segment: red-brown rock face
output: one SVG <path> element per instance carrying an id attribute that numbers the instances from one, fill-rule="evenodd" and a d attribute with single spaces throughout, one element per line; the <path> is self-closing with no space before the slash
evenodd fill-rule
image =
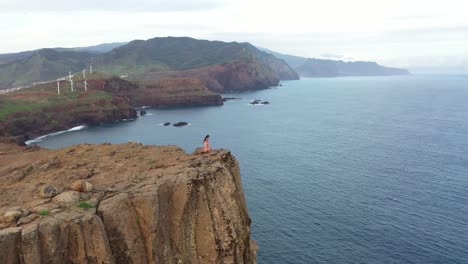
<path id="1" fill-rule="evenodd" d="M 163 77 L 170 78 L 196 78 L 202 80 L 209 89 L 214 92 L 235 91 L 239 91 L 259 89 L 265 89 L 279 84 L 279 80 L 274 72 L 259 62 L 247 61 L 237 61 L 234 62 L 211 66 L 190 70 L 183 71 L 165 72 L 150 73 L 145 78 L 159 78 Z"/>
<path id="2" fill-rule="evenodd" d="M 172 78 L 160 78 L 139 82 L 138 85 L 118 78 L 105 79 L 101 80 L 91 80 L 90 84 L 97 89 L 106 91 L 128 100 L 129 104 L 133 106 L 152 106 L 156 107 L 179 106 L 205 106 L 222 105 L 223 103 L 221 96 L 209 90 L 204 82 L 197 78 Z"/>

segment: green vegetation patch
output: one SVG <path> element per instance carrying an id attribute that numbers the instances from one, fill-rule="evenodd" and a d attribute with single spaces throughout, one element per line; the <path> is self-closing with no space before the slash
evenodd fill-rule
<path id="1" fill-rule="evenodd" d="M 0 102 L 0 120 L 4 119 L 8 114 L 18 112 L 28 111 L 32 111 L 40 108 L 44 106 L 44 104 L 40 103 L 33 103 L 24 101 L 16 100 L 15 101 L 6 99 L 1 99 Z"/>
<path id="2" fill-rule="evenodd" d="M 91 208 L 95 208 L 95 206 L 93 206 L 90 204 L 86 202 L 80 202 L 78 205 L 78 207 L 85 209 Z"/>
<path id="3" fill-rule="evenodd" d="M 50 213 L 49 210 L 41 210 L 39 213 L 39 215 L 44 216 L 50 215 L 48 214 Z"/>
<path id="4" fill-rule="evenodd" d="M 54 89 L 49 88 L 47 93 L 42 93 L 38 96 L 33 93 L 39 93 L 45 88 L 43 87 L 25 89 L 0 97 L 0 121 L 6 119 L 8 115 L 16 113 L 39 112 L 59 106 L 64 105 L 69 105 L 74 103 L 78 103 L 82 105 L 88 105 L 93 104 L 102 99 L 111 99 L 112 95 L 105 91 L 98 91 L 94 90 L 87 93 L 81 92 L 71 92 L 64 89 L 60 95 L 56 94 Z"/>
<path id="5" fill-rule="evenodd" d="M 22 175 L 25 176 L 29 175 L 32 171 L 33 170 L 33 166 L 32 165 L 28 166 L 23 172 Z"/>

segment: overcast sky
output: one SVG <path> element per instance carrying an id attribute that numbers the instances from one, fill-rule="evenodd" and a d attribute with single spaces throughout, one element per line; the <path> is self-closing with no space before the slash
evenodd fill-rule
<path id="1" fill-rule="evenodd" d="M 52 0 L 0 0 L 0 54 L 47 47 L 67 47 L 86 46 L 109 42 L 117 42 L 166 36 L 186 36 L 214 40 L 247 42 L 283 53 L 311 57 L 352 60 L 372 60 L 385 65 L 410 68 L 414 72 L 468 73 L 468 4 L 460 0 L 435 1 L 431 0 L 329 0 L 325 1 L 301 0 L 276 1 L 272 0 L 113 0 L 84 0 L 76 1 Z"/>

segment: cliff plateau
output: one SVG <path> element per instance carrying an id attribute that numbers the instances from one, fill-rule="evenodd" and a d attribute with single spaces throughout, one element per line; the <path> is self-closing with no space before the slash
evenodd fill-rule
<path id="1" fill-rule="evenodd" d="M 56 150 L 0 144 L 0 213 L 1 217 L 0 232 L 0 263 L 214 263 L 255 263 L 256 244 L 250 240 L 250 220 L 246 207 L 237 160 L 227 150 L 215 150 L 209 154 L 191 155 L 174 146 L 146 146 L 134 143 L 115 145 L 108 144 L 94 145 L 84 144 Z"/>

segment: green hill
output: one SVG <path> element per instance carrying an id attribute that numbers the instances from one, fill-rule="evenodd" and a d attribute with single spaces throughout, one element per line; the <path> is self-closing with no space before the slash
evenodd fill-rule
<path id="1" fill-rule="evenodd" d="M 252 54 L 246 49 L 247 45 L 234 42 L 228 43 L 217 41 L 198 40 L 186 37 L 168 37 L 166 38 L 154 38 L 146 41 L 140 40 L 133 41 L 126 45 L 117 48 L 107 53 L 101 55 L 95 58 L 94 62 L 102 71 L 120 74 L 124 71 L 130 71 L 134 73 L 141 73 L 155 71 L 178 70 L 183 70 L 197 68 L 215 64 L 219 64 L 235 60 L 249 59 Z"/>
<path id="2" fill-rule="evenodd" d="M 105 43 L 97 45 L 84 47 L 64 48 L 59 47 L 55 48 L 50 48 L 59 52 L 68 51 L 74 51 L 81 52 L 96 53 L 96 54 L 109 52 L 111 50 L 117 47 L 127 44 L 126 42 L 118 42 L 114 43 Z M 36 50 L 24 51 L 21 52 L 0 54 L 0 64 L 12 61 L 29 57 L 33 54 L 41 49 Z"/>
<path id="3" fill-rule="evenodd" d="M 5 88 L 21 86 L 30 84 L 34 82 L 39 82 L 51 80 L 68 75 L 69 71 L 73 72 L 80 71 L 89 64 L 94 55 L 90 53 L 85 52 L 65 51 L 61 52 L 51 49 L 42 49 L 34 52 L 29 56 L 15 60 L 6 62 L 0 66 L 0 88 Z"/>
<path id="4" fill-rule="evenodd" d="M 120 43 L 108 44 L 104 46 L 95 46 L 87 48 L 61 49 L 44 49 L 35 51 L 10 54 L 1 54 L 0 59 L 0 89 L 26 85 L 35 82 L 47 81 L 67 75 L 69 71 L 78 72 L 92 63 L 95 69 L 106 73 L 118 75 L 129 75 L 129 78 L 135 81 L 146 79 L 154 73 L 182 71 L 197 69 L 203 69 L 209 72 L 213 70 L 212 66 L 225 65 L 223 76 L 234 76 L 233 79 L 245 79 L 240 67 L 229 67 L 231 63 L 237 65 L 241 62 L 254 72 L 247 78 L 259 78 L 247 81 L 242 89 L 264 88 L 278 84 L 279 79 L 299 79 L 298 75 L 285 61 L 278 59 L 272 55 L 259 50 L 249 43 L 228 42 L 200 40 L 186 37 L 167 37 L 145 40 L 136 40 L 126 44 Z M 195 75 L 183 76 L 192 78 L 199 76 L 200 72 Z M 229 90 L 231 87 L 223 87 Z M 116 47 L 109 51 L 111 47 Z M 232 72 L 234 68 L 237 72 Z"/>
<path id="5" fill-rule="evenodd" d="M 102 71 L 114 74 L 128 74 L 143 78 L 149 73 L 155 72 L 178 71 L 182 71 L 242 61 L 249 63 L 255 63 L 259 62 L 258 70 L 262 72 L 272 72 L 275 77 L 279 79 L 298 79 L 297 73 L 285 62 L 276 58 L 272 55 L 259 50 L 249 43 L 228 42 L 201 40 L 185 37 L 168 37 L 164 38 L 155 38 L 144 41 L 142 40 L 136 40 L 131 42 L 126 45 L 116 48 L 109 52 L 96 57 L 93 63 Z"/>

